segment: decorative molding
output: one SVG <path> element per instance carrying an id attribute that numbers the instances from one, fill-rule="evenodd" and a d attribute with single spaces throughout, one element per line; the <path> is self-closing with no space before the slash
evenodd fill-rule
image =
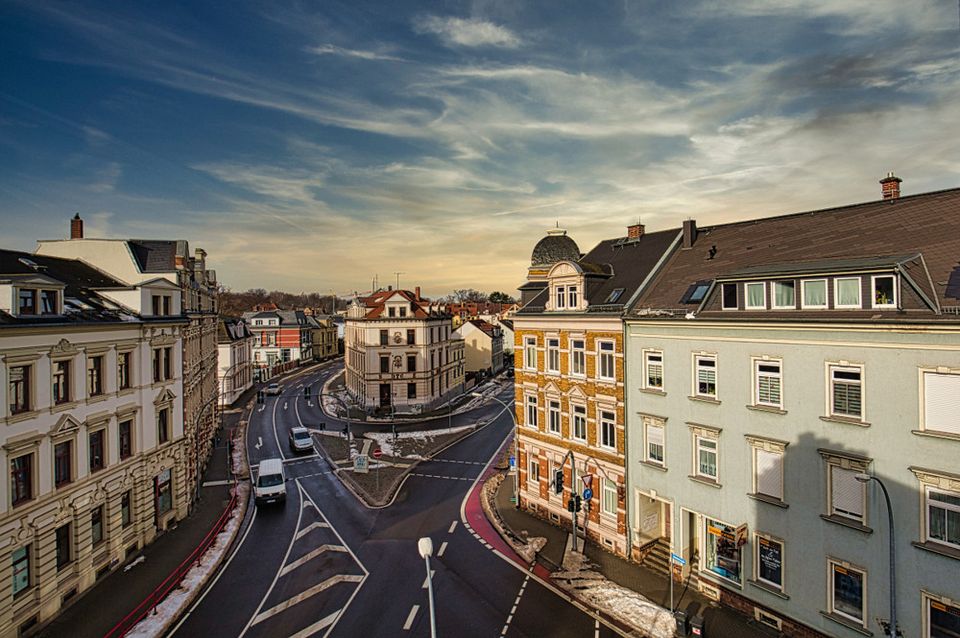
<path id="1" fill-rule="evenodd" d="M 949 491 L 960 492 L 960 475 L 948 472 L 922 468 L 911 466 L 908 469 L 915 474 L 918 480 L 925 485 Z"/>
<path id="2" fill-rule="evenodd" d="M 51 347 L 49 354 L 51 357 L 63 355 L 75 355 L 79 353 L 79 351 L 75 344 L 73 344 L 65 338 L 61 338 L 58 343 Z"/>

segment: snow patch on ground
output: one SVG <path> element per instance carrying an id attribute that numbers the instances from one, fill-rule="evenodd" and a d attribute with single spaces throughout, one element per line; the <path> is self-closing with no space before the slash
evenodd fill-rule
<path id="1" fill-rule="evenodd" d="M 369 432 L 363 435 L 366 439 L 374 440 L 385 456 L 422 460 L 426 458 L 418 454 L 407 454 L 398 456 L 394 444 L 394 440 L 398 441 L 403 440 L 421 442 L 425 442 L 436 437 L 474 429 L 475 424 L 433 430 L 419 431 L 398 432 L 395 436 L 388 432 Z"/>

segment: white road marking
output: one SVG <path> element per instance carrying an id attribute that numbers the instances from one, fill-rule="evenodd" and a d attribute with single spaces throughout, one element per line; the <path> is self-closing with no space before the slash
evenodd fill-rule
<path id="1" fill-rule="evenodd" d="M 254 446 L 258 451 L 262 446 L 263 442 L 262 441 L 262 437 L 259 437 L 258 435 L 258 443 Z"/>
<path id="2" fill-rule="evenodd" d="M 202 484 L 202 487 L 207 487 L 229 485 L 231 485 L 235 482 L 231 480 L 217 480 L 215 481 L 207 481 Z"/>
<path id="3" fill-rule="evenodd" d="M 476 477 L 460 477 L 440 475 L 428 474 L 411 472 L 408 476 L 414 476 L 427 478 L 431 478 L 451 480 L 470 481 L 474 481 Z"/>
<path id="4" fill-rule="evenodd" d="M 599 620 L 595 618 L 595 638 L 599 638 L 600 634 L 600 629 Z"/>
<path id="5" fill-rule="evenodd" d="M 293 634 L 288 638 L 308 638 L 334 622 L 341 610 L 335 612 L 295 634 Z"/>
<path id="6" fill-rule="evenodd" d="M 252 624 L 257 624 L 271 617 L 284 611 L 290 607 L 303 601 L 335 585 L 346 582 L 361 582 L 365 577 L 361 575 L 343 574 L 339 574 L 329 578 L 324 581 L 257 615 Z"/>
<path id="7" fill-rule="evenodd" d="M 451 524 L 448 530 L 448 533 L 453 533 L 459 521 L 455 520 L 451 523 Z"/>
<path id="8" fill-rule="evenodd" d="M 283 408 L 285 410 L 287 410 L 288 406 L 288 402 L 286 401 L 284 401 Z"/>
<path id="9" fill-rule="evenodd" d="M 411 629 L 413 622 L 419 608 L 419 605 L 415 604 L 411 609 L 409 614 L 403 627 L 403 630 L 407 631 Z"/>
<path id="10" fill-rule="evenodd" d="M 299 531 L 294 539 L 298 540 L 305 535 L 314 529 L 321 528 L 327 528 L 330 526 L 328 524 L 321 522 L 314 522 L 305 528 Z"/>
<path id="11" fill-rule="evenodd" d="M 516 610 L 523 595 L 527 584 L 530 578 L 530 573 L 528 572 L 515 599 L 513 606 L 500 635 L 505 636 L 514 617 Z"/>
<path id="12" fill-rule="evenodd" d="M 448 544 L 445 540 L 441 545 L 438 551 L 437 556 L 438 558 L 443 556 Z"/>
<path id="13" fill-rule="evenodd" d="M 285 575 L 316 557 L 328 551 L 337 552 L 346 552 L 346 548 L 340 545 L 332 545 L 326 544 L 318 547 L 300 558 L 285 566 L 283 568 L 280 573 L 281 576 Z"/>
<path id="14" fill-rule="evenodd" d="M 431 570 L 430 575 L 430 577 L 425 577 L 425 579 L 423 583 L 421 588 L 423 589 L 427 589 L 428 587 L 428 582 L 429 578 L 432 578 L 435 574 L 435 570 Z"/>

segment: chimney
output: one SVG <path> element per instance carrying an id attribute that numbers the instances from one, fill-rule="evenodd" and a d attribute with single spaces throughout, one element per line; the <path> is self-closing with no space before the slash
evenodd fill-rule
<path id="1" fill-rule="evenodd" d="M 688 219 L 683 222 L 683 229 L 682 248 L 687 249 L 691 248 L 695 242 L 697 237 L 697 229 L 695 220 L 691 219 Z"/>
<path id="2" fill-rule="evenodd" d="M 70 239 L 83 239 L 84 235 L 83 228 L 83 221 L 78 213 L 71 219 L 70 230 Z"/>
<path id="3" fill-rule="evenodd" d="M 421 290 L 420 286 L 416 286 L 415 289 L 415 298 L 418 302 L 421 298 Z"/>
<path id="4" fill-rule="evenodd" d="M 882 200 L 895 200 L 900 198 L 900 183 L 903 181 L 892 172 L 888 172 L 887 176 L 879 181 L 882 187 Z"/>
<path id="5" fill-rule="evenodd" d="M 630 240 L 634 240 L 639 239 L 643 235 L 644 231 L 644 225 L 638 222 L 638 223 L 627 227 L 627 238 Z"/>

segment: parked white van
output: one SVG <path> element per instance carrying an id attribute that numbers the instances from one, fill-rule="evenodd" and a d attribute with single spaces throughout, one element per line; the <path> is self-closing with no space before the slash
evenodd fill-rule
<path id="1" fill-rule="evenodd" d="M 257 505 L 276 502 L 284 503 L 286 496 L 286 479 L 282 462 L 279 458 L 263 459 L 259 464 L 256 482 L 254 486 L 255 500 Z"/>

